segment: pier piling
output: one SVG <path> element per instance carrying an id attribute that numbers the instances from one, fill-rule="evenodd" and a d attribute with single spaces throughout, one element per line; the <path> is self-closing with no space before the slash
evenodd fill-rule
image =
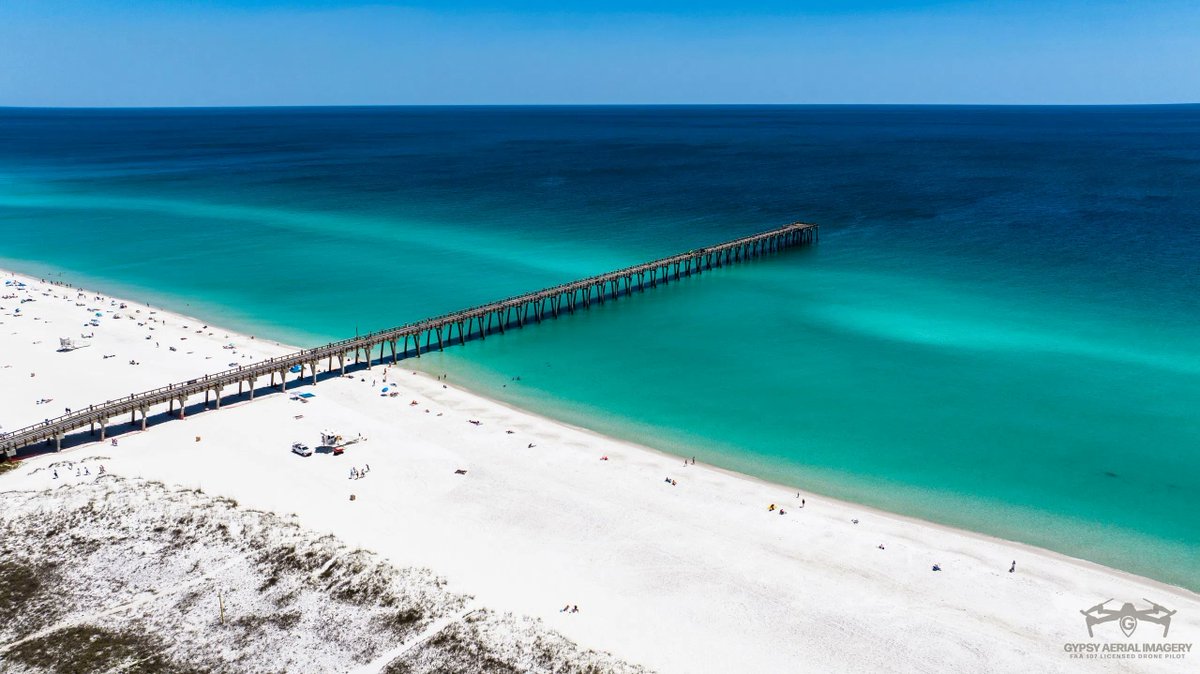
<path id="1" fill-rule="evenodd" d="M 641 292 L 685 277 L 800 246 L 816 244 L 819 232 L 816 224 L 794 223 L 777 229 L 704 248 L 441 316 L 313 348 L 111 401 L 0 435 L 0 452 L 12 458 L 19 449 L 51 439 L 59 450 L 65 435 L 86 427 L 93 436 L 99 424 L 101 440 L 105 439 L 109 420 L 129 412 L 132 425 L 141 412 L 141 428 L 145 431 L 151 407 L 167 403 L 169 417 L 179 405 L 178 419 L 185 419 L 187 396 L 204 392 L 206 408 L 210 396 L 215 395 L 215 407 L 220 409 L 223 387 L 237 382 L 239 395 L 248 386 L 250 400 L 254 400 L 257 378 L 267 374 L 271 388 L 278 373 L 280 391 L 287 392 L 287 375 L 293 367 L 300 366 L 297 383 L 303 383 L 307 366 L 310 385 L 317 384 L 319 360 L 327 358 L 329 373 L 336 357 L 340 374 L 346 375 L 347 357 L 352 351 L 355 363 L 371 368 L 373 348 L 378 345 L 380 363 L 384 363 L 385 345 L 390 345 L 393 364 L 410 356 L 409 339 L 413 340 L 413 356 L 421 357 L 423 334 L 427 352 L 436 338 L 438 351 L 454 343 L 454 327 L 458 330 L 458 344 L 496 332 L 503 334 L 515 318 L 517 327 L 523 328 L 528 318 L 539 324 L 546 317 L 558 318 L 563 307 L 569 315 L 596 302 L 632 297 L 634 290 Z"/>

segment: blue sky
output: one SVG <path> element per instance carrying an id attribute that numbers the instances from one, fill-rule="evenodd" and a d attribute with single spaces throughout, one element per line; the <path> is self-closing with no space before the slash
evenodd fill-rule
<path id="1" fill-rule="evenodd" d="M 1200 102 L 1200 1 L 1024 0 L 964 1 L 702 0 L 580 0 L 360 2 L 333 0 L 0 0 L 0 105 L 75 106 L 419 104 L 758 103 L 1151 103 Z"/>

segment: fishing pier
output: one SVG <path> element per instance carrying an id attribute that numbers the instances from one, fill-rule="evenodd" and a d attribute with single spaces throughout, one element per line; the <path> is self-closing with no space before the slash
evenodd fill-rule
<path id="1" fill-rule="evenodd" d="M 315 386 L 320 372 L 338 372 L 344 375 L 348 366 L 370 367 L 376 362 L 397 361 L 450 345 L 487 337 L 510 329 L 618 299 L 709 270 L 816 243 L 819 229 L 816 224 L 794 223 L 776 229 L 506 299 L 289 354 L 97 404 L 0 436 L 0 452 L 11 458 L 21 449 L 42 442 L 51 442 L 58 451 L 66 435 L 86 428 L 103 441 L 113 420 L 129 415 L 129 422 L 146 429 L 152 408 L 166 405 L 168 414 L 184 418 L 189 400 L 203 395 L 206 408 L 211 400 L 219 410 L 223 398 L 236 385 L 239 396 L 246 392 L 252 401 L 260 380 L 267 378 L 271 386 L 286 392 L 289 372 L 297 375 L 298 384 L 307 379 Z"/>

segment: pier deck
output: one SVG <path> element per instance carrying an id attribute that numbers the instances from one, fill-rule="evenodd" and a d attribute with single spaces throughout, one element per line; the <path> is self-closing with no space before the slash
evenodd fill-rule
<path id="1" fill-rule="evenodd" d="M 250 399 L 254 398 L 258 379 L 269 376 L 272 387 L 278 374 L 280 390 L 287 391 L 287 375 L 296 365 L 300 367 L 298 379 L 308 377 L 314 386 L 323 360 L 326 373 L 337 369 L 344 375 L 349 361 L 370 368 L 375 360 L 383 361 L 389 356 L 392 363 L 434 349 L 487 336 L 530 321 L 537 322 L 625 296 L 710 269 L 755 258 L 797 246 L 815 244 L 819 232 L 816 224 L 794 223 L 776 229 L 482 305 L 270 359 L 97 404 L 0 436 L 0 452 L 12 458 L 19 449 L 47 440 L 59 449 L 66 434 L 86 428 L 103 440 L 114 418 L 127 414 L 145 430 L 151 408 L 166 404 L 171 415 L 178 404 L 180 419 L 185 416 L 188 398 L 204 394 L 206 405 L 211 396 L 219 410 L 224 389 L 237 384 L 239 394 L 248 386 Z"/>

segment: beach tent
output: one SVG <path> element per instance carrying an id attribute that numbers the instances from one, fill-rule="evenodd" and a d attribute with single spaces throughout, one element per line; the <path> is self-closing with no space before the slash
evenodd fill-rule
<path id="1" fill-rule="evenodd" d="M 289 371 L 293 373 L 297 373 L 301 372 L 302 368 L 300 365 L 295 365 L 291 367 Z"/>

